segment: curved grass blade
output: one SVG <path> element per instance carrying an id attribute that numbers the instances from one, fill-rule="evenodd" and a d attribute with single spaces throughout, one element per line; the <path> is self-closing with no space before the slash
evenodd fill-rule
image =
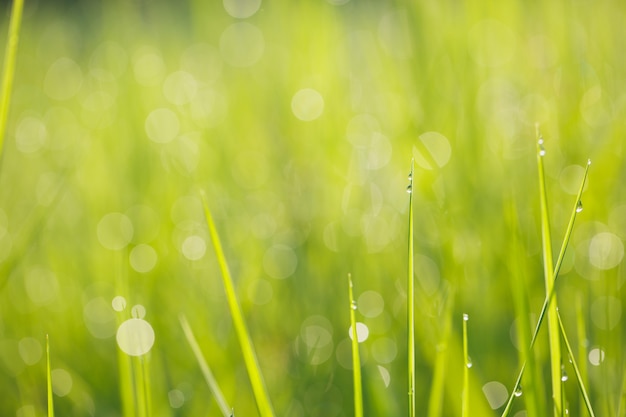
<path id="1" fill-rule="evenodd" d="M 221 272 L 228 303 L 232 318 L 234 327 L 241 347 L 246 368 L 248 373 L 259 412 L 262 417 L 273 417 L 274 413 L 268 393 L 261 373 L 260 368 L 249 333 L 244 320 L 242 311 L 236 296 L 233 283 L 222 247 L 218 233 L 204 193 L 202 193 L 202 197 L 205 217 L 218 262 Z"/>
<path id="2" fill-rule="evenodd" d="M 353 373 L 354 395 L 354 399 L 355 417 L 363 417 L 363 405 L 362 388 L 361 365 L 359 351 L 357 330 L 356 323 L 355 311 L 357 307 L 353 294 L 353 282 L 350 274 L 348 274 L 350 309 L 350 321 L 352 336 L 352 355 Z"/>
<path id="3" fill-rule="evenodd" d="M 50 352 L 49 337 L 50 336 L 46 335 L 46 359 L 47 363 L 46 367 L 47 381 L 47 400 L 48 414 L 47 412 L 48 417 L 54 417 L 53 393 L 52 386 L 51 374 L 50 357 Z"/>
<path id="4" fill-rule="evenodd" d="M 582 211 L 581 199 L 588 175 L 591 160 L 588 160 L 584 174 L 579 188 L 574 206 L 565 234 L 554 270 L 554 283 L 556 283 L 564 257 L 573 229 L 577 214 Z M 548 306 L 555 293 L 555 286 L 553 286 L 550 292 L 545 299 L 531 340 L 529 352 L 532 351 L 542 323 L 548 309 Z M 501 417 L 506 417 L 510 412 L 513 401 L 515 397 L 514 393 L 520 386 L 522 377 L 526 366 L 526 362 L 524 362 L 521 367 L 513 389 L 510 394 L 509 399 Z"/>
<path id="5" fill-rule="evenodd" d="M 215 397 L 219 407 L 224 417 L 230 417 L 232 414 L 232 409 L 228 404 L 210 368 L 203 355 L 199 345 L 185 316 L 181 314 L 179 318 L 180 323 L 187 340 L 195 356 L 209 388 Z"/>
<path id="6" fill-rule="evenodd" d="M 19 35 L 22 17 L 22 13 L 24 0 L 14 0 L 12 8 L 5 54 L 2 84 L 2 92 L 0 98 L 0 159 L 2 155 L 11 94 L 13 85 L 16 62 L 17 51 L 19 40 Z"/>
<path id="7" fill-rule="evenodd" d="M 415 370 L 415 304 L 414 281 L 414 252 L 413 211 L 413 185 L 414 163 L 412 159 L 410 172 L 408 177 L 409 183 L 407 190 L 409 194 L 408 235 L 408 265 L 407 288 L 407 321 L 408 339 L 407 343 L 408 361 L 408 389 L 409 411 L 409 417 L 416 417 L 415 388 L 416 381 Z"/>
<path id="8" fill-rule="evenodd" d="M 585 406 L 587 411 L 591 417 L 595 417 L 587 392 L 585 388 L 582 376 L 576 362 L 575 357 L 568 339 L 559 313 L 557 312 L 557 317 L 561 335 L 563 339 L 576 376 L 580 391 L 584 401 Z"/>

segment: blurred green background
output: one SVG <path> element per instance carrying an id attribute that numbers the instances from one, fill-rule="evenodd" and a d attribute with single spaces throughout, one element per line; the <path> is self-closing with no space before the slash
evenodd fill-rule
<path id="1" fill-rule="evenodd" d="M 626 4 L 610 1 L 501 2 L 316 0 L 120 1 L 55 2 L 26 0 L 8 129 L 0 174 L 0 408 L 0 416 L 44 416 L 46 408 L 45 335 L 49 333 L 57 416 L 122 416 L 116 330 L 123 318 L 142 317 L 154 328 L 155 344 L 146 356 L 154 416 L 219 415 L 177 319 L 185 313 L 225 394 L 238 416 L 257 415 L 198 195 L 204 189 L 213 210 L 274 407 L 280 416 L 348 416 L 353 414 L 347 283 L 346 275 L 352 272 L 358 304 L 357 319 L 369 329 L 362 351 L 366 416 L 406 415 L 406 357 L 407 177 L 412 157 L 416 166 L 414 191 L 417 298 L 417 414 L 460 415 L 462 361 L 460 344 L 461 314 L 468 313 L 473 415 L 500 415 L 504 390 L 510 390 L 519 368 L 520 338 L 532 329 L 544 298 L 534 124 L 539 123 L 545 140 L 547 181 L 555 251 L 559 248 L 588 157 L 593 161 L 581 211 L 557 287 L 561 315 L 588 376 L 592 402 L 598 415 L 623 415 L 624 371 L 622 305 L 624 239 L 626 235 L 626 191 L 623 156 L 626 133 Z M 548 375 L 545 328 L 536 347 L 538 375 Z M 570 377 L 565 390 L 573 415 L 579 415 L 578 386 Z M 3 4 L 1 44 L 5 44 L 10 6 Z M 534 386 L 547 411 L 550 387 Z M 514 415 L 525 417 L 524 395 L 515 404 Z"/>

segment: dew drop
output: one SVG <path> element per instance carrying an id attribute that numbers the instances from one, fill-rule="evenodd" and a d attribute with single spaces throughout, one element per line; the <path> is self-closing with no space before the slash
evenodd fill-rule
<path id="1" fill-rule="evenodd" d="M 408 177 L 407 177 L 409 182 L 411 182 L 413 179 L 413 175 L 411 171 L 408 175 Z"/>
<path id="2" fill-rule="evenodd" d="M 471 357 L 468 356 L 467 358 L 466 367 L 468 368 L 472 368 L 473 364 Z"/>
<path id="3" fill-rule="evenodd" d="M 539 156 L 545 156 L 546 152 L 545 148 L 543 144 L 543 140 L 540 140 L 539 143 Z"/>
<path id="4" fill-rule="evenodd" d="M 568 375 L 566 371 L 564 366 L 562 364 L 561 369 L 561 381 L 564 382 L 568 380 Z"/>
<path id="5" fill-rule="evenodd" d="M 410 193 L 408 194 L 412 193 L 412 186 L 409 184 L 407 187 L 406 191 L 408 192 L 406 193 Z"/>
<path id="6" fill-rule="evenodd" d="M 579 213 L 583 211 L 583 205 L 581 200 L 580 199 L 577 203 L 576 210 L 577 213 Z"/>
<path id="7" fill-rule="evenodd" d="M 351 309 L 353 310 L 357 310 L 357 303 L 353 300 L 351 303 Z"/>
<path id="8" fill-rule="evenodd" d="M 588 166 L 591 165 L 591 159 L 588 159 L 587 164 Z"/>
<path id="9" fill-rule="evenodd" d="M 463 315 L 463 319 L 464 321 L 468 321 L 469 319 L 469 317 L 467 313 L 464 313 Z"/>
<path id="10" fill-rule="evenodd" d="M 514 396 L 516 397 L 520 397 L 523 393 L 521 385 L 518 385 L 515 391 L 514 392 Z"/>

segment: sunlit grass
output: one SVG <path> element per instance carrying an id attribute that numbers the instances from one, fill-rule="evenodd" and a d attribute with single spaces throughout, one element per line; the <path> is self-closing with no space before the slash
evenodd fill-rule
<path id="1" fill-rule="evenodd" d="M 349 296 L 350 326 L 352 337 L 351 348 L 352 346 L 352 355 L 354 400 L 354 413 L 355 417 L 363 417 L 363 399 L 362 388 L 361 365 L 359 350 L 359 339 L 357 331 L 357 324 L 355 310 L 357 309 L 357 305 L 353 295 L 353 283 L 351 275 L 348 275 Z"/>

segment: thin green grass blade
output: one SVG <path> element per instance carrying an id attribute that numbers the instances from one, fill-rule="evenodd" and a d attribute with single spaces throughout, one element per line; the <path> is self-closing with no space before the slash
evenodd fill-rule
<path id="1" fill-rule="evenodd" d="M 595 417 L 585 386 L 582 376 L 576 362 L 575 357 L 570 344 L 563 325 L 560 315 L 557 310 L 557 317 L 561 335 L 563 339 L 572 365 L 576 376 L 580 391 L 584 401 L 585 406 L 587 411 L 591 417 Z"/>
<path id="2" fill-rule="evenodd" d="M 408 271 L 407 282 L 407 326 L 408 334 L 407 341 L 408 363 L 408 385 L 409 417 L 416 417 L 415 384 L 416 384 L 415 367 L 415 304 L 414 281 L 414 252 L 413 211 L 413 185 L 414 163 L 412 159 L 409 177 L 408 175 L 409 183 L 407 189 L 409 196 L 408 233 Z"/>
<path id="3" fill-rule="evenodd" d="M 574 206 L 564 237 L 554 270 L 554 283 L 556 283 L 571 236 L 577 215 L 582 211 L 582 206 L 581 199 L 588 176 L 589 168 L 592 160 L 588 160 L 586 168 L 579 188 Z M 534 345 L 550 303 L 555 293 L 555 286 L 553 286 L 550 292 L 545 299 L 532 337 L 529 351 L 533 349 Z M 515 393 L 520 387 L 522 377 L 525 369 L 526 363 L 524 362 L 521 367 L 513 389 L 510 394 L 509 399 L 501 417 L 505 417 L 509 415 L 513 401 L 515 398 Z"/>
<path id="4" fill-rule="evenodd" d="M 541 226 L 545 287 L 548 298 L 554 289 L 554 265 L 553 260 L 548 201 L 543 160 L 545 154 L 544 141 L 537 125 L 537 153 L 540 199 Z M 559 332 L 557 316 L 557 303 L 556 298 L 552 298 L 548 304 L 547 316 L 548 322 L 548 332 L 550 359 L 550 374 L 551 374 L 553 407 L 555 416 L 561 416 L 563 409 L 563 405 L 561 381 L 561 352 Z"/>
<path id="5" fill-rule="evenodd" d="M 468 322 L 469 318 L 468 314 L 463 314 L 463 345 L 464 367 L 463 371 L 462 410 L 462 417 L 470 417 L 469 406 L 469 370 L 472 365 L 469 357 L 468 348 Z"/>
<path id="6" fill-rule="evenodd" d="M 259 412 L 262 417 L 274 416 L 273 408 L 261 373 L 260 368 L 249 333 L 244 320 L 242 311 L 236 296 L 233 283 L 215 224 L 204 193 L 202 193 L 203 206 L 209 232 L 215 251 L 222 276 L 228 303 L 232 318 L 234 327 L 241 347 L 246 368 L 248 373 Z"/>
<path id="7" fill-rule="evenodd" d="M 232 409 L 228 404 L 207 362 L 203 355 L 199 345 L 185 316 L 181 314 L 179 318 L 180 323 L 186 338 L 192 350 L 209 388 L 215 397 L 219 407 L 224 417 L 230 417 L 232 414 Z"/>
<path id="8" fill-rule="evenodd" d="M 51 370 L 50 359 L 50 350 L 49 337 L 50 336 L 46 335 L 46 361 L 47 361 L 46 365 L 47 385 L 47 405 L 48 411 L 47 413 L 48 417 L 54 417 L 53 393 L 52 386 Z"/>
<path id="9" fill-rule="evenodd" d="M 577 328 L 578 350 L 578 358 L 579 370 L 582 381 L 584 385 L 588 381 L 587 376 L 587 336 L 586 325 L 584 317 L 581 294 L 579 293 L 576 299 L 576 318 Z M 580 417 L 586 417 L 585 407 L 581 404 Z"/>
<path id="10" fill-rule="evenodd" d="M 0 159 L 2 155 L 4 140 L 6 133 L 6 127 L 13 84 L 16 62 L 17 51 L 19 40 L 19 36 L 22 18 L 23 4 L 24 0 L 15 0 L 13 3 L 5 52 L 2 85 L 2 90 L 0 97 Z"/>
<path id="11" fill-rule="evenodd" d="M 361 365 L 359 350 L 359 345 L 357 333 L 356 318 L 355 312 L 357 308 L 356 302 L 353 295 L 353 282 L 350 274 L 348 274 L 349 293 L 350 305 L 350 321 L 352 336 L 352 356 L 353 374 L 354 396 L 354 401 L 355 417 L 363 417 L 363 403 L 362 388 Z"/>

